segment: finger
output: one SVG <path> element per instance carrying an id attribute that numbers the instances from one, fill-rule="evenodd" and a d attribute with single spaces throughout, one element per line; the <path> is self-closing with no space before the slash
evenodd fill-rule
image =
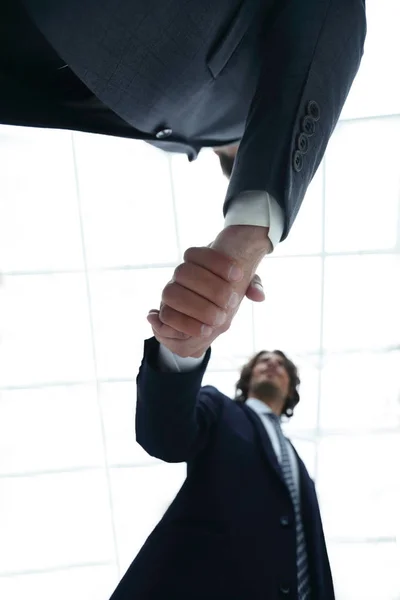
<path id="1" fill-rule="evenodd" d="M 193 247 L 186 250 L 184 254 L 184 261 L 194 263 L 212 272 L 226 281 L 231 282 L 239 282 L 243 277 L 243 271 L 235 260 L 219 251 L 208 247 Z"/>
<path id="2" fill-rule="evenodd" d="M 207 338 L 213 333 L 213 329 L 209 326 L 168 306 L 164 304 L 161 308 L 159 317 L 161 322 L 165 325 L 167 325 L 177 331 L 180 331 L 186 335 L 198 338 Z"/>
<path id="3" fill-rule="evenodd" d="M 169 340 L 173 339 L 182 340 L 187 340 L 190 336 L 174 329 L 168 325 L 164 324 L 160 319 L 158 315 L 159 311 L 152 311 L 148 313 L 147 319 L 152 327 L 154 333 L 155 333 L 159 336 Z"/>
<path id="4" fill-rule="evenodd" d="M 187 262 L 180 264 L 175 270 L 172 282 L 173 281 L 208 300 L 223 309 L 230 308 L 235 308 L 239 302 L 239 295 L 232 290 L 232 285 L 212 272 L 196 264 Z"/>
<path id="5" fill-rule="evenodd" d="M 162 293 L 162 304 L 167 306 L 182 314 L 182 318 L 186 316 L 203 324 L 213 327 L 218 327 L 226 321 L 228 314 L 213 303 L 175 282 L 171 282 L 165 287 Z M 168 323 L 164 320 L 163 311 L 164 306 L 160 311 L 160 317 L 163 322 L 170 325 L 179 331 L 193 335 L 199 335 L 199 333 L 194 333 L 181 328 L 178 323 Z"/>
<path id="6" fill-rule="evenodd" d="M 251 300 L 255 302 L 261 302 L 265 300 L 265 294 L 261 280 L 259 276 L 255 275 L 249 285 L 246 292 L 246 297 Z"/>

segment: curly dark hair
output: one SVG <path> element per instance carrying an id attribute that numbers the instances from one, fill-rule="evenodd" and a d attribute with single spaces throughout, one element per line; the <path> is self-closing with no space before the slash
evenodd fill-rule
<path id="1" fill-rule="evenodd" d="M 280 350 L 274 350 L 273 353 L 278 355 L 284 359 L 284 366 L 289 376 L 290 384 L 289 392 L 282 412 L 286 417 L 291 418 L 295 407 L 300 401 L 300 396 L 298 390 L 300 384 L 300 380 L 298 370 L 295 364 Z M 235 400 L 241 402 L 245 402 L 248 397 L 251 375 L 259 357 L 269 351 L 264 350 L 259 352 L 248 361 L 242 368 L 239 379 L 235 386 L 236 390 Z"/>

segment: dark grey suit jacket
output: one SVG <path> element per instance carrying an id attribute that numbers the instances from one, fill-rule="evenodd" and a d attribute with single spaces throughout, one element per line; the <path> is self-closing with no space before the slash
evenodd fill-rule
<path id="1" fill-rule="evenodd" d="M 224 208 L 235 195 L 247 190 L 266 190 L 278 201 L 285 214 L 284 239 L 289 232 L 309 184 L 321 160 L 361 60 L 366 29 L 364 0 L 118 0 L 22 0 L 32 21 L 68 67 L 116 118 L 104 120 L 100 110 L 92 105 L 93 96 L 77 110 L 73 102 L 48 101 L 38 89 L 27 91 L 19 81 L 10 92 L 10 80 L 1 86 L 7 90 L 0 102 L 0 118 L 4 123 L 70 128 L 140 138 L 169 150 L 186 152 L 192 160 L 201 147 L 241 141 Z"/>

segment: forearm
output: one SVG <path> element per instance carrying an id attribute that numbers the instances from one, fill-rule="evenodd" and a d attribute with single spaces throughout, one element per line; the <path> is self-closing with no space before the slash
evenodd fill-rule
<path id="1" fill-rule="evenodd" d="M 265 190 L 278 202 L 285 216 L 285 221 L 282 241 L 286 238 L 298 212 L 307 189 L 323 157 L 327 144 L 336 124 L 361 60 L 366 29 L 365 20 L 365 3 L 361 0 L 293 0 L 289 3 L 283 3 L 271 30 L 264 40 L 262 52 L 263 56 L 258 85 L 247 118 L 245 131 L 240 143 L 228 189 L 224 209 L 226 215 L 234 198 L 247 190 Z"/>
<path id="2" fill-rule="evenodd" d="M 198 367 L 187 372 L 181 372 L 163 371 L 159 369 L 158 359 L 159 343 L 153 338 L 146 341 L 144 356 L 137 379 L 136 440 L 151 455 L 168 462 L 184 462 L 194 457 L 207 441 L 208 423 L 207 419 L 210 414 L 198 410 L 198 402 L 202 379 L 209 360 L 210 350 L 206 355 Z"/>

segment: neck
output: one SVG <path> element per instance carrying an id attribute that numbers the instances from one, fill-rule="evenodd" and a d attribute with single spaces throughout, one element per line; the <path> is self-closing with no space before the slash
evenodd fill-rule
<path id="1" fill-rule="evenodd" d="M 266 397 L 267 396 L 261 396 L 260 394 L 250 393 L 250 396 L 262 402 L 271 409 L 272 412 L 279 417 L 281 416 L 283 410 L 284 402 L 281 398 L 276 396 L 274 397 L 270 396 Z"/>

